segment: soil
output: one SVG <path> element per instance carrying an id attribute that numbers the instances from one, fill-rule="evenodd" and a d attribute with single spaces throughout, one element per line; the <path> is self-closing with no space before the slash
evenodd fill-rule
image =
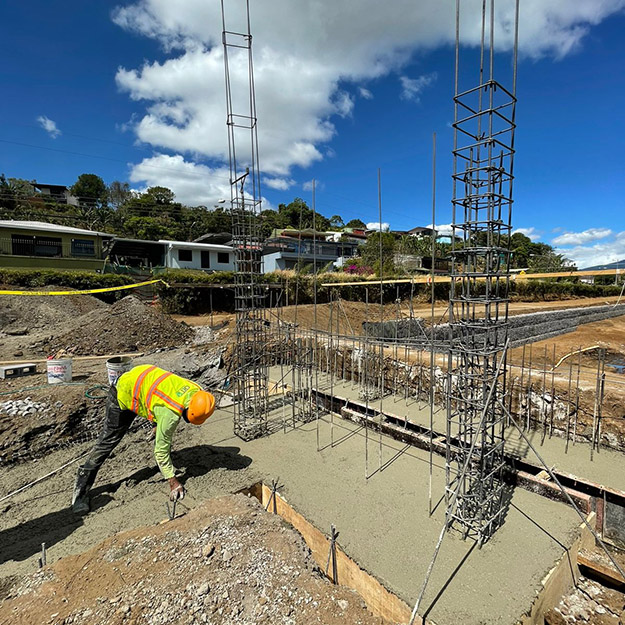
<path id="1" fill-rule="evenodd" d="M 83 554 L 65 558 L 17 583 L 0 606 L 0 625 L 38 625 L 45 623 L 64 625 L 109 625 L 235 623 L 242 625 L 261 623 L 306 624 L 314 621 L 331 625 L 350 624 L 373 625 L 380 622 L 368 613 L 361 599 L 352 591 L 331 585 L 322 575 L 300 535 L 263 509 L 257 500 L 239 495 L 209 500 L 183 517 L 156 526 L 139 528 L 113 536 Z"/>
<path id="2" fill-rule="evenodd" d="M 130 295 L 113 304 L 106 310 L 96 310 L 81 316 L 79 326 L 74 330 L 60 334 L 43 343 L 44 349 L 49 353 L 62 351 L 68 354 L 108 354 L 116 352 L 129 352 L 160 348 L 179 346 L 192 339 L 193 333 L 186 325 L 177 322 L 150 305 L 145 304 L 135 296 Z"/>
<path id="3" fill-rule="evenodd" d="M 7 335 L 7 326 L 1 330 L 0 359 L 5 360 L 45 358 L 51 356 L 112 354 L 178 346 L 190 343 L 194 335 L 193 331 L 185 324 L 177 322 L 154 307 L 144 303 L 134 295 L 127 296 L 110 306 L 90 296 L 15 297 L 21 301 L 22 314 L 16 301 L 0 299 L 0 315 L 11 322 L 8 326 L 8 332 L 19 333 Z"/>
<path id="4" fill-rule="evenodd" d="M 78 296 L 1 296 L 0 301 L 0 327 L 4 333 L 18 333 L 24 330 L 31 331 L 49 331 L 57 325 L 70 323 L 77 317 L 96 310 L 106 310 L 109 306 L 95 297 L 85 295 Z M 58 287 L 46 287 L 39 290 L 58 290 Z"/>

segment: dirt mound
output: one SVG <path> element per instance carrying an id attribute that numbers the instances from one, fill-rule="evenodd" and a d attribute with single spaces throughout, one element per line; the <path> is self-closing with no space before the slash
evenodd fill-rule
<path id="1" fill-rule="evenodd" d="M 109 306 L 91 295 L 77 295 L 75 296 L 0 296 L 0 327 L 4 333 L 26 334 L 36 331 L 53 331 L 54 327 L 59 324 L 66 325 L 82 315 L 97 310 L 106 310 Z M 59 287 L 46 287 L 40 290 L 59 290 Z"/>
<path id="2" fill-rule="evenodd" d="M 130 295 L 104 309 L 98 309 L 83 315 L 77 328 L 52 337 L 44 342 L 43 346 L 50 355 L 62 351 L 69 354 L 84 355 L 96 355 L 137 351 L 158 348 L 180 346 L 193 339 L 193 331 L 188 326 L 175 321 L 155 308 L 142 302 L 136 296 Z"/>
<path id="3" fill-rule="evenodd" d="M 80 625 L 201 624 L 232 624 L 280 623 L 293 625 L 320 622 L 329 625 L 352 624 L 372 625 L 380 620 L 368 614 L 359 597 L 351 591 L 331 584 L 321 575 L 300 535 L 286 526 L 279 517 L 266 513 L 257 500 L 238 495 L 210 500 L 180 519 L 153 527 L 141 528 L 114 536 L 84 554 L 65 558 L 18 583 L 0 606 L 0 624 L 37 625 L 44 623 Z"/>

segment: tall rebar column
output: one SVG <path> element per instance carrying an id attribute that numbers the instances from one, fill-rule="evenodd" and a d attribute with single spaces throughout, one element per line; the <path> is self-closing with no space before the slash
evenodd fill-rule
<path id="1" fill-rule="evenodd" d="M 261 199 L 256 110 L 249 0 L 237 0 L 238 18 L 244 17 L 243 28 L 237 31 L 227 29 L 225 8 L 222 0 L 222 38 L 224 53 L 231 195 L 231 206 L 235 277 L 235 299 L 236 321 L 234 352 L 234 433 L 246 441 L 264 435 L 267 431 L 268 391 L 268 324 L 265 318 L 266 291 L 258 279 L 262 273 L 262 241 L 260 226 Z"/>
<path id="2" fill-rule="evenodd" d="M 495 77 L 495 0 L 482 0 L 481 41 L 479 52 L 479 79 L 477 85 L 460 91 L 460 83 L 470 74 L 464 70 L 460 75 L 460 2 L 456 2 L 456 69 L 454 107 L 452 274 L 449 311 L 450 323 L 450 352 L 449 356 L 446 483 L 447 523 L 482 544 L 489 538 L 501 523 L 505 510 L 503 473 L 504 429 L 506 421 L 500 400 L 506 391 L 505 345 L 507 340 L 510 269 L 510 250 L 515 122 L 518 7 L 516 2 L 511 87 L 505 88 Z M 452 452 L 449 441 L 452 436 L 458 436 L 459 450 Z M 466 57 L 477 56 L 474 50 L 467 50 Z"/>

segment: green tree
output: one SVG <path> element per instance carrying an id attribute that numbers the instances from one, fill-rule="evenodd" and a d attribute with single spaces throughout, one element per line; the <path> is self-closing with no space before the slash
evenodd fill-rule
<path id="1" fill-rule="evenodd" d="M 287 205 L 281 203 L 278 208 L 278 222 L 281 228 L 292 228 L 297 229 L 314 228 L 318 231 L 326 231 L 331 227 L 330 222 L 327 218 L 318 213 L 314 213 L 308 206 L 304 200 L 300 198 L 296 198 Z"/>
<path id="2" fill-rule="evenodd" d="M 127 182 L 113 181 L 108 186 L 107 192 L 109 203 L 117 210 L 126 202 L 131 199 L 133 194 L 128 183 Z"/>
<path id="3" fill-rule="evenodd" d="M 395 273 L 394 257 L 396 249 L 396 240 L 394 235 L 389 232 L 375 232 L 369 235 L 365 243 L 359 247 L 359 252 L 364 264 L 374 268 L 377 275 L 389 275 Z M 381 255 L 380 252 L 380 238 L 382 244 Z"/>
<path id="4" fill-rule="evenodd" d="M 361 220 L 357 218 L 351 220 L 345 224 L 345 227 L 349 228 L 362 229 L 366 229 L 366 223 Z"/>
<path id="5" fill-rule="evenodd" d="M 70 192 L 73 196 L 77 197 L 79 201 L 92 204 L 102 204 L 106 203 L 108 192 L 106 185 L 101 177 L 94 174 L 89 174 L 85 173 L 80 175 L 77 180 L 70 188 Z"/>
<path id="6" fill-rule="evenodd" d="M 529 262 L 529 267 L 530 271 L 536 273 L 566 271 L 576 270 L 577 268 L 572 261 L 561 254 L 557 254 L 551 247 L 546 244 L 539 244 L 551 249 L 546 249 L 541 252 L 531 255 Z"/>
<path id="7" fill-rule="evenodd" d="M 343 220 L 341 216 L 339 215 L 334 215 L 329 219 L 331 227 L 336 229 L 343 228 L 345 225 Z"/>
<path id="8" fill-rule="evenodd" d="M 147 189 L 143 195 L 143 198 L 147 201 L 151 202 L 155 205 L 160 206 L 169 206 L 175 203 L 175 195 L 173 191 L 165 187 L 155 186 Z"/>
<path id="9" fill-rule="evenodd" d="M 84 173 L 80 175 L 75 183 L 69 189 L 71 194 L 78 199 L 77 215 L 80 225 L 89 229 L 97 228 L 102 230 L 108 227 L 111 221 L 113 213 L 107 202 L 108 196 L 108 190 L 106 185 L 101 177 L 95 174 Z"/>
<path id="10" fill-rule="evenodd" d="M 261 211 L 259 216 L 260 222 L 260 228 L 263 238 L 267 238 L 270 237 L 273 231 L 281 227 L 281 223 L 279 214 L 275 210 L 268 209 Z"/>

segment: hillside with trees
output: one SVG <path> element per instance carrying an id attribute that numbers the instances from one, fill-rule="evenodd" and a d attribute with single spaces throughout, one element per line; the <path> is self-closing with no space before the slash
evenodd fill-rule
<path id="1" fill-rule="evenodd" d="M 97 174 L 83 173 L 68 190 L 77 205 L 69 204 L 56 197 L 37 192 L 33 182 L 17 178 L 10 178 L 0 175 L 0 219 L 39 221 L 101 231 L 124 237 L 151 240 L 168 240 L 191 241 L 204 234 L 231 232 L 231 217 L 225 207 L 186 206 L 176 201 L 174 191 L 157 185 L 142 192 L 133 191 L 127 182 L 114 181 L 107 186 Z M 380 272 L 380 238 L 382 243 L 382 262 L 384 276 L 402 272 L 395 262 L 398 255 L 431 256 L 431 240 L 428 236 L 416 237 L 383 232 L 371 234 L 360 250 L 360 257 L 350 266 L 360 272 Z M 345 223 L 339 214 L 328 218 L 312 210 L 303 199 L 297 197 L 287 204 L 279 204 L 277 210 L 265 209 L 259 215 L 261 233 L 266 239 L 277 229 L 302 229 L 313 228 L 321 232 L 346 228 L 367 228 L 361 219 L 353 219 Z M 511 268 L 540 272 L 547 272 L 573 268 L 569 260 L 559 254 L 548 244 L 533 241 L 518 231 L 510 237 L 510 245 L 513 253 Z M 448 243 L 436 241 L 435 254 L 439 259 L 448 257 L 452 246 Z M 502 247 L 507 247 L 508 241 L 505 236 L 501 242 Z"/>

